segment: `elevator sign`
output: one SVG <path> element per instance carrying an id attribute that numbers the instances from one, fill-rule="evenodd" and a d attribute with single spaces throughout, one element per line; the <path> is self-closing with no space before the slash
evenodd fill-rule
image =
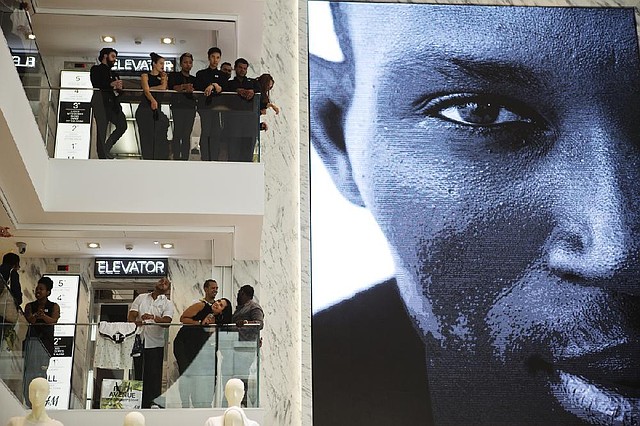
<path id="1" fill-rule="evenodd" d="M 168 258 L 96 258 L 95 263 L 95 269 L 94 274 L 96 278 L 120 278 L 143 277 L 165 277 L 168 273 Z"/>

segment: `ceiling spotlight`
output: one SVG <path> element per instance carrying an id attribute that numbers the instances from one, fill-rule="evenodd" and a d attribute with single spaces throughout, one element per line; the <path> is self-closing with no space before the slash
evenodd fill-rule
<path id="1" fill-rule="evenodd" d="M 31 33 L 27 35 L 28 39 L 33 40 L 37 39 L 36 38 L 35 34 Z"/>
<path id="2" fill-rule="evenodd" d="M 154 246 L 155 245 L 158 245 L 159 243 L 159 241 L 153 241 Z"/>
<path id="3" fill-rule="evenodd" d="M 161 39 L 161 43 L 164 44 L 175 44 L 175 39 L 170 37 L 164 37 L 162 38 Z"/>
<path id="4" fill-rule="evenodd" d="M 102 41 L 106 43 L 114 43 L 115 41 L 115 37 L 113 36 L 107 35 L 103 35 L 101 38 Z"/>
<path id="5" fill-rule="evenodd" d="M 172 249 L 174 248 L 174 244 L 172 243 L 162 243 L 161 247 L 164 249 Z"/>
<path id="6" fill-rule="evenodd" d="M 100 248 L 100 244 L 96 242 L 89 242 L 91 243 L 87 243 L 87 247 L 91 249 L 96 249 Z"/>

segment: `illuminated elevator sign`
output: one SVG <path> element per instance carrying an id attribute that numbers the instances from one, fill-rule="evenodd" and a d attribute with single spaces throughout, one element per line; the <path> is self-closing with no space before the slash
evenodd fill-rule
<path id="1" fill-rule="evenodd" d="M 14 65 L 18 68 L 36 68 L 36 57 L 31 55 L 13 55 L 13 57 Z"/>
<path id="2" fill-rule="evenodd" d="M 159 277 L 166 276 L 168 272 L 168 259 L 164 258 L 160 259 L 156 258 L 97 258 L 95 261 L 95 269 L 94 273 L 95 277 L 107 277 L 116 278 L 121 277 L 125 278 L 134 277 Z"/>
<path id="3" fill-rule="evenodd" d="M 150 72 L 152 68 L 152 60 L 147 56 L 143 57 L 129 56 L 119 56 L 112 69 L 123 76 L 138 76 L 144 73 Z M 176 57 L 165 57 L 164 72 L 170 72 L 175 71 Z"/>

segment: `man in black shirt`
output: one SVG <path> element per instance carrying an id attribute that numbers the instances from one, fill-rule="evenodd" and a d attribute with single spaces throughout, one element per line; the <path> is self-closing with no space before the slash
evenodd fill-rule
<path id="1" fill-rule="evenodd" d="M 116 61 L 118 51 L 112 48 L 102 48 L 98 57 L 100 63 L 91 67 L 90 74 L 91 81 L 93 87 L 100 90 L 94 92 L 91 102 L 96 122 L 97 132 L 97 137 L 96 146 L 98 157 L 102 159 L 113 158 L 109 152 L 113 146 L 125 132 L 127 128 L 126 118 L 117 97 L 117 92 L 123 89 L 122 81 L 117 74 L 111 70 Z M 110 122 L 114 124 L 116 128 L 107 139 L 107 127 Z"/>
<path id="2" fill-rule="evenodd" d="M 225 139 L 227 139 L 229 144 L 229 161 L 252 162 L 256 139 L 259 117 L 256 117 L 255 123 L 253 123 L 252 109 L 253 99 L 256 93 L 260 92 L 260 87 L 256 79 L 250 78 L 246 76 L 249 64 L 245 58 L 240 58 L 235 61 L 234 67 L 235 73 L 235 77 L 224 84 L 223 89 L 226 92 L 235 92 L 240 96 L 232 104 L 234 111 L 229 114 L 225 131 Z"/>
<path id="3" fill-rule="evenodd" d="M 225 74 L 225 76 L 223 76 L 227 79 L 225 81 L 230 79 L 231 78 L 231 74 L 233 70 L 231 63 L 227 62 L 225 62 L 221 64 L 220 68 L 221 72 Z"/>
<path id="4" fill-rule="evenodd" d="M 195 89 L 204 92 L 205 99 L 200 98 L 198 104 L 198 110 L 201 120 L 200 153 L 202 161 L 217 161 L 218 159 L 222 126 L 222 116 L 220 111 L 215 111 L 213 107 L 213 96 L 222 92 L 222 85 L 226 78 L 224 74 L 217 68 L 221 55 L 221 51 L 218 47 L 213 47 L 208 50 L 209 67 L 199 71 L 196 74 Z"/>

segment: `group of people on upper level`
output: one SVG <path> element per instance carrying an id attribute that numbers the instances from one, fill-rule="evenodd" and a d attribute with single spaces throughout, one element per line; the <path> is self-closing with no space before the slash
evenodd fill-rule
<path id="1" fill-rule="evenodd" d="M 238 112 L 252 111 L 255 94 L 260 93 L 260 113 L 265 114 L 270 107 L 278 115 L 279 107 L 270 101 L 269 93 L 275 81 L 270 74 L 264 74 L 256 79 L 247 77 L 249 62 L 243 58 L 237 58 L 234 64 L 235 77 L 231 77 L 232 68 L 230 62 L 225 62 L 218 68 L 222 53 L 218 47 L 212 47 L 207 51 L 209 66 L 192 75 L 193 57 L 191 53 L 183 53 L 179 59 L 180 71 L 165 73 L 165 58 L 155 53 L 151 53 L 151 70 L 141 75 L 141 87 L 144 95 L 135 113 L 139 136 L 141 155 L 143 159 L 168 159 L 171 153 L 174 160 L 188 160 L 191 152 L 191 135 L 197 112 L 200 117 L 201 127 L 199 143 L 201 161 L 217 161 L 221 159 L 221 147 L 226 146 L 226 158 L 230 161 L 252 162 L 258 129 L 267 130 L 266 123 L 255 122 L 255 126 L 247 126 L 247 116 Z M 124 89 L 123 82 L 112 68 L 116 62 L 118 52 L 112 48 L 103 48 L 98 55 L 99 63 L 91 68 L 90 74 L 93 87 L 100 90 L 94 91 L 92 102 L 97 131 L 96 151 L 100 159 L 112 158 L 111 149 L 127 130 L 127 122 L 118 98 Z M 167 137 L 170 121 L 161 108 L 161 102 L 167 99 L 167 94 L 162 91 L 174 91 L 168 96 L 173 120 L 173 137 L 170 145 Z M 234 92 L 239 96 L 227 97 L 218 96 L 224 92 Z M 109 122 L 116 128 L 107 136 Z M 229 109 L 239 113 L 228 114 Z"/>

